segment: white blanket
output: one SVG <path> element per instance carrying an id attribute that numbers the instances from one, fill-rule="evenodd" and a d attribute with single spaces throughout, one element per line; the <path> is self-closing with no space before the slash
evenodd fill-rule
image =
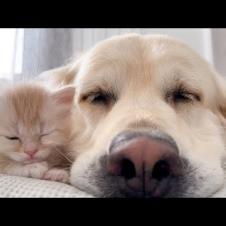
<path id="1" fill-rule="evenodd" d="M 62 183 L 43 180 L 34 179 L 22 177 L 14 176 L 9 176 L 1 174 L 0 175 L 0 197 L 36 197 L 45 198 L 43 197 L 49 198 L 53 197 L 54 198 L 92 198 L 93 196 L 77 189 L 72 186 L 65 184 Z M 215 194 L 214 195 L 213 197 L 226 197 L 226 185 L 225 187 Z"/>
<path id="2" fill-rule="evenodd" d="M 92 196 L 75 188 L 72 186 L 62 183 L 43 180 L 35 179 L 28 178 L 15 176 L 11 176 L 0 174 L 0 197 L 43 197 L 41 198 L 47 197 L 66 198 L 70 198 L 92 197 Z"/>

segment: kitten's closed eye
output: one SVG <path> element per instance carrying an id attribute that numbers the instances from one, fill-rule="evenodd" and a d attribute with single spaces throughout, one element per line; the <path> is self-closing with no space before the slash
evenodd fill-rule
<path id="1" fill-rule="evenodd" d="M 7 139 L 12 140 L 20 140 L 20 138 L 15 136 L 6 136 Z"/>
<path id="2" fill-rule="evenodd" d="M 46 134 L 41 134 L 40 137 L 41 138 L 50 134 L 51 133 L 44 133 Z"/>
<path id="3" fill-rule="evenodd" d="M 47 136 L 53 133 L 55 130 L 50 130 L 52 131 L 43 132 L 41 135 L 40 133 L 40 138 Z"/>

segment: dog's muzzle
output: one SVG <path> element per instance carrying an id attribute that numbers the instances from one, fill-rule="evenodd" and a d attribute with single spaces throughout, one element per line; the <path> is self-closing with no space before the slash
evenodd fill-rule
<path id="1" fill-rule="evenodd" d="M 177 146 L 173 139 L 168 135 L 159 131 L 152 132 L 125 132 L 121 133 L 114 138 L 109 149 L 109 154 L 107 158 L 107 171 L 115 180 L 124 181 L 123 185 L 119 183 L 119 190 L 127 195 L 125 196 L 140 197 L 162 197 L 170 190 L 171 183 L 174 179 L 183 175 L 183 162 L 179 155 Z"/>

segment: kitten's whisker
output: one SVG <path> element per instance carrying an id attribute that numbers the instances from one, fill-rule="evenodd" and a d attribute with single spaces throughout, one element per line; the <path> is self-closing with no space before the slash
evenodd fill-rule
<path id="1" fill-rule="evenodd" d="M 74 162 L 70 159 L 63 153 L 57 148 L 56 147 L 56 151 L 67 160 L 71 163 L 72 163 Z"/>
<path id="2" fill-rule="evenodd" d="M 64 170 L 70 170 L 72 168 L 70 167 L 63 167 Z"/>

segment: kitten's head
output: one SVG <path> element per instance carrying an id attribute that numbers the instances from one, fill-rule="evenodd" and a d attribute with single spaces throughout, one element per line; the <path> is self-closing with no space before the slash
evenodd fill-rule
<path id="1" fill-rule="evenodd" d="M 70 137 L 71 129 L 70 129 L 72 122 L 71 114 L 73 106 L 73 99 L 75 91 L 74 87 L 65 87 L 55 91 L 51 91 L 37 84 L 24 83 L 8 88 L 0 94 L 0 154 L 2 154 L 6 157 L 18 162 L 29 163 L 45 160 L 52 152 L 62 145 L 66 145 Z"/>

